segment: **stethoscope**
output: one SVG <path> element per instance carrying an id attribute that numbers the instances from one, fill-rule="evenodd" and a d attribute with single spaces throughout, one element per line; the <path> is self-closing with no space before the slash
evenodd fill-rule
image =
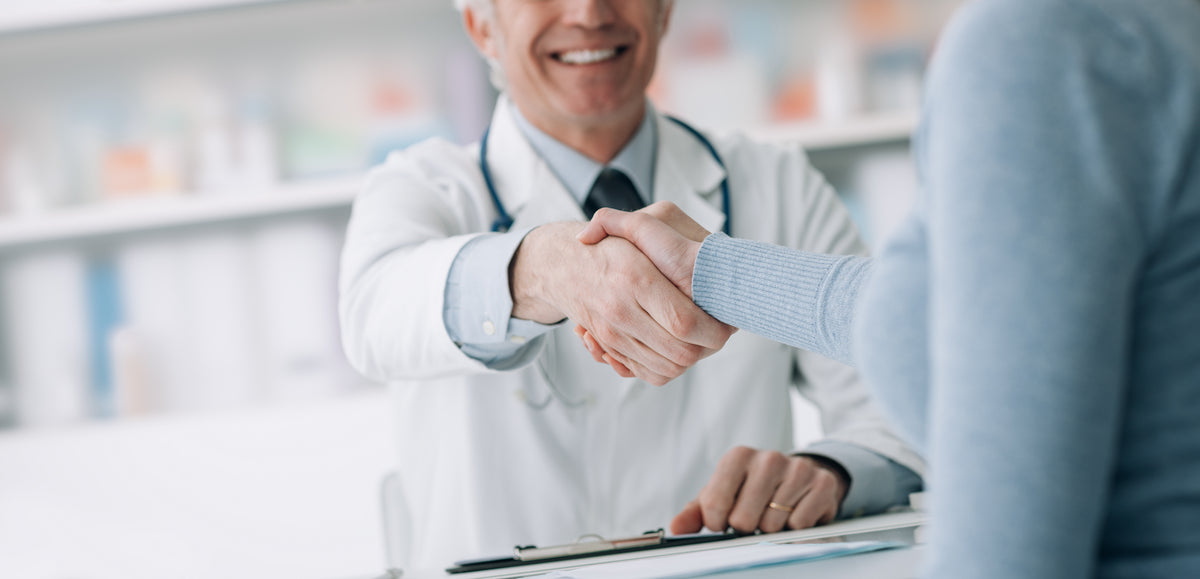
<path id="1" fill-rule="evenodd" d="M 491 228 L 492 233 L 507 233 L 515 222 L 514 218 L 508 213 L 495 187 L 487 161 L 487 154 L 491 125 L 485 129 L 480 144 L 479 165 L 486 187 L 493 202 L 498 215 Z M 722 231 L 727 235 L 731 235 L 730 202 L 730 191 L 726 166 L 713 144 L 698 130 L 681 120 L 670 116 L 665 117 L 690 134 L 704 146 L 726 175 L 721 182 L 722 208 L 726 217 Z M 559 389 L 541 362 L 540 356 L 536 365 L 551 392 L 543 401 L 530 400 L 523 390 L 518 392 L 517 397 L 535 411 L 545 410 L 555 398 L 565 407 L 572 409 L 587 406 L 594 402 L 594 397 L 589 394 L 578 400 L 570 400 Z"/>
<path id="2" fill-rule="evenodd" d="M 480 143 L 479 166 L 487 189 L 493 202 L 498 215 L 491 228 L 493 233 L 504 233 L 509 231 L 514 223 L 514 219 L 507 211 L 496 189 L 486 160 L 491 126 L 485 129 Z M 727 169 L 715 147 L 705 136 L 696 129 L 683 121 L 674 117 L 665 117 L 692 135 L 705 147 L 716 162 L 726 174 L 721 183 L 722 199 L 722 209 L 726 217 L 723 230 L 726 235 L 730 235 L 730 192 Z"/>

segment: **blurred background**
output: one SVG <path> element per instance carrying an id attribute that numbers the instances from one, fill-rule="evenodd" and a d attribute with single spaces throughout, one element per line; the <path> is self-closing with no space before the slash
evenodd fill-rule
<path id="1" fill-rule="evenodd" d="M 389 425 L 383 389 L 354 375 L 341 354 L 336 311 L 337 261 L 349 208 L 365 170 L 394 150 L 436 135 L 464 144 L 479 139 L 496 96 L 449 0 L 50 0 L 9 2 L 0 11 L 0 577 L 348 577 L 368 575 L 384 565 L 377 484 L 390 465 Z M 911 205 L 916 186 L 909 155 L 924 71 L 939 31 L 960 0 L 679 0 L 650 94 L 659 107 L 712 131 L 741 130 L 767 140 L 799 142 L 838 189 L 870 242 L 876 245 Z M 798 443 L 818 436 L 811 410 L 798 403 Z"/>

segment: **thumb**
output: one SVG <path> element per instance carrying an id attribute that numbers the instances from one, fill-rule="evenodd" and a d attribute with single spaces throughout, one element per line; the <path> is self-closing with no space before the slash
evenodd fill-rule
<path id="1" fill-rule="evenodd" d="M 696 533 L 703 529 L 703 514 L 698 500 L 691 500 L 680 513 L 675 516 L 670 525 L 671 533 L 676 535 Z"/>
<path id="2" fill-rule="evenodd" d="M 626 212 L 609 208 L 602 208 L 594 214 L 592 219 L 577 236 L 578 240 L 587 245 L 592 245 L 611 235 L 621 237 L 626 237 L 630 228 L 627 222 L 631 214 Z"/>

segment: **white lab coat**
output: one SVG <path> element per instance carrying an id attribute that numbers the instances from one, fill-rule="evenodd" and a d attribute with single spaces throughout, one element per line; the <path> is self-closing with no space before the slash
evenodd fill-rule
<path id="1" fill-rule="evenodd" d="M 818 406 L 827 437 L 860 444 L 920 473 L 921 460 L 889 433 L 851 368 L 741 331 L 720 351 L 662 389 L 619 376 L 591 359 L 568 324 L 549 333 L 537 362 L 513 371 L 495 373 L 461 352 L 449 337 L 442 318 L 446 275 L 461 246 L 489 229 L 497 215 L 478 167 L 478 145 L 462 147 L 434 139 L 394 154 L 371 174 L 353 210 L 343 257 L 341 312 L 346 350 L 354 366 L 369 377 L 392 383 L 399 438 L 399 470 L 410 522 L 407 566 L 437 568 L 464 557 L 508 552 L 516 544 L 558 544 L 592 532 L 606 537 L 662 528 L 700 490 L 725 452 L 735 445 L 792 451 L 789 387 L 795 385 Z M 865 250 L 846 211 L 799 148 L 756 143 L 736 135 L 712 139 L 730 172 L 732 235 L 821 252 L 856 253 Z M 550 222 L 585 219 L 579 206 L 525 140 L 502 97 L 493 117 L 488 161 L 498 191 L 517 229 Z M 709 230 L 719 231 L 724 223 L 719 185 L 726 173 L 696 138 L 660 116 L 654 201 L 671 200 Z M 550 378 L 562 395 L 556 398 L 546 380 Z"/>

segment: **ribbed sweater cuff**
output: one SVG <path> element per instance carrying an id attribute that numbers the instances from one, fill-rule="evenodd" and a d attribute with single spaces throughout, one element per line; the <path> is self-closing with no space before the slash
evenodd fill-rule
<path id="1" fill-rule="evenodd" d="M 849 333 L 858 286 L 868 266 L 866 259 L 804 252 L 753 241 L 731 238 L 720 233 L 709 236 L 701 246 L 693 272 L 693 298 L 701 308 L 723 322 L 777 341 L 843 361 L 850 361 Z"/>

